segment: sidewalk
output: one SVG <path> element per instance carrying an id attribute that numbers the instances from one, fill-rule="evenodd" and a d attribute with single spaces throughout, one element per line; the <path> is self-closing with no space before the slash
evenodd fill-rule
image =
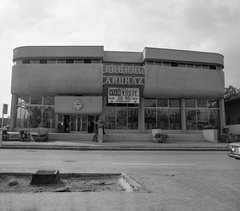
<path id="1" fill-rule="evenodd" d="M 51 140 L 47 142 L 37 142 L 33 141 L 29 142 L 11 141 L 5 142 L 7 141 L 2 141 L 2 145 L 0 148 L 5 149 L 43 149 L 66 150 L 147 150 L 152 151 L 150 150 L 161 151 L 167 150 L 186 151 L 228 151 L 228 143 L 215 143 L 204 141 L 173 141 L 169 140 L 165 143 L 157 143 L 153 141 L 111 141 L 99 143 L 97 142 L 87 141 L 55 140 Z"/>

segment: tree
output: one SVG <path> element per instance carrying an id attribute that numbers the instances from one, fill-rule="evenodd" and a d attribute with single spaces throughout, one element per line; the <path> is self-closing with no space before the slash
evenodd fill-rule
<path id="1" fill-rule="evenodd" d="M 225 88 L 224 100 L 228 100 L 232 97 L 238 95 L 240 95 L 240 89 L 237 89 L 237 88 L 230 85 L 228 88 Z"/>

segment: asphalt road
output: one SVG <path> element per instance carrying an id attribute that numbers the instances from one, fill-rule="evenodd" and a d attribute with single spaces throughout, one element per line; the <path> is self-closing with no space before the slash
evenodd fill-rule
<path id="1" fill-rule="evenodd" d="M 227 152 L 206 152 L 156 151 L 98 151 L 36 150 L 10 150 L 2 149 L 0 152 L 0 172 L 28 172 L 32 173 L 38 170 L 58 170 L 62 173 L 125 173 L 133 178 L 150 191 L 147 193 L 127 193 L 123 192 L 105 193 L 53 193 L 31 194 L 1 194 L 0 201 L 1 210 L 159 210 L 163 211 L 172 210 L 204 210 L 240 211 L 240 184 L 239 180 L 240 168 L 240 161 L 228 157 Z"/>

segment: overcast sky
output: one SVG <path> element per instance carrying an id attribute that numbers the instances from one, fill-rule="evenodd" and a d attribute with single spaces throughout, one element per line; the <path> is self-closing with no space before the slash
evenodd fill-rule
<path id="1" fill-rule="evenodd" d="M 104 50 L 121 51 L 137 51 L 142 52 L 145 47 L 151 47 L 199 51 L 219 53 L 224 56 L 225 88 L 230 85 L 240 88 L 240 70 L 239 66 L 240 54 L 240 0 L 234 0 L 127 0 L 24 0 L 1 0 L 0 3 L 0 73 L 1 79 L 0 106 L 1 112 L 3 103 L 9 104 L 8 115 L 10 115 L 12 61 L 13 49 L 20 46 L 37 45 L 104 45 Z"/>

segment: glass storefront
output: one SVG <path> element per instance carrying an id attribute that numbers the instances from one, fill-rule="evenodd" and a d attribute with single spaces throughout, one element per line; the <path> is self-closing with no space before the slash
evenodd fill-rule
<path id="1" fill-rule="evenodd" d="M 137 130 L 138 128 L 138 104 L 130 103 L 110 103 L 106 102 L 105 113 L 105 125 L 106 129 L 122 129 L 129 130 L 133 129 Z"/>
<path id="2" fill-rule="evenodd" d="M 54 96 L 26 96 L 18 96 L 18 101 L 16 108 L 17 113 L 16 116 L 15 127 L 20 128 L 37 128 L 41 123 L 44 128 L 55 128 L 55 109 Z M 181 119 L 182 119 L 181 112 L 181 99 L 153 98 L 144 98 L 144 120 L 145 130 L 150 130 L 156 128 L 160 128 L 164 130 L 182 130 Z M 196 99 L 185 99 L 185 107 L 186 125 L 186 130 L 202 130 L 206 125 L 210 125 L 219 129 L 220 125 L 220 117 L 219 104 L 218 100 Z M 128 130 L 139 130 L 138 120 L 139 122 L 139 104 L 129 103 L 110 103 L 106 102 L 105 113 L 105 129 Z M 93 133 L 97 126 L 92 124 L 98 121 L 98 116 L 78 115 L 59 115 L 59 127 L 58 132 L 80 132 Z M 61 118 L 65 127 L 61 127 Z"/>
<path id="3" fill-rule="evenodd" d="M 219 105 L 218 100 L 203 100 L 189 99 L 185 99 L 186 115 L 186 129 L 189 130 L 203 130 L 206 125 L 210 125 L 216 127 L 214 128 L 219 128 L 220 126 L 220 120 Z"/>
<path id="4" fill-rule="evenodd" d="M 132 129 L 138 129 L 138 108 L 129 108 L 123 107 L 125 108 L 119 107 L 106 107 L 105 116 L 105 125 L 106 129 L 127 129 L 125 130 Z"/>
<path id="5" fill-rule="evenodd" d="M 181 130 L 181 112 L 180 107 L 181 103 L 180 99 L 171 99 L 151 98 L 145 98 L 144 102 L 145 108 L 145 129 L 149 129 L 148 130 L 156 128 L 160 128 L 166 130 Z"/>
<path id="6" fill-rule="evenodd" d="M 54 101 L 54 97 L 52 96 L 19 96 L 18 98 L 18 102 L 16 106 L 17 113 L 16 118 L 16 123 L 15 127 L 24 128 L 37 128 L 40 124 L 41 122 L 42 126 L 42 127 L 49 128 L 55 128 L 55 122 Z"/>

